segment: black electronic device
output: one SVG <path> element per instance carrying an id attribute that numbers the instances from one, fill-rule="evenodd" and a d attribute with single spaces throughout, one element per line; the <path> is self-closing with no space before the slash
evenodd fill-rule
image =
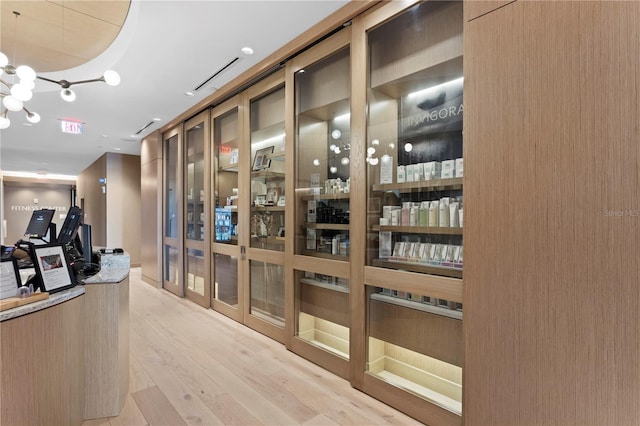
<path id="1" fill-rule="evenodd" d="M 77 206 L 71 206 L 66 216 L 62 226 L 58 235 L 57 242 L 63 244 L 68 244 L 73 242 L 83 221 L 82 219 L 83 213 L 81 209 Z"/>
<path id="2" fill-rule="evenodd" d="M 34 210 L 24 235 L 28 238 L 32 238 L 43 239 L 49 230 L 55 211 L 56 210 L 50 209 Z M 49 237 L 55 239 L 55 231 L 53 231 L 53 235 Z"/>

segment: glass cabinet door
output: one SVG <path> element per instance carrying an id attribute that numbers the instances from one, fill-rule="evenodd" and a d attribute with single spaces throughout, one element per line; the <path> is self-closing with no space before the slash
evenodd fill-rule
<path id="1" fill-rule="evenodd" d="M 185 163 L 184 168 L 185 198 L 185 270 L 186 276 L 185 283 L 186 289 L 185 294 L 187 298 L 191 299 L 204 306 L 209 306 L 209 287 L 208 258 L 205 254 L 209 245 L 205 243 L 208 227 L 208 209 L 206 205 L 206 173 L 207 163 L 206 149 L 208 138 L 208 113 L 204 112 L 185 123 Z"/>
<path id="2" fill-rule="evenodd" d="M 285 312 L 284 256 L 285 242 L 285 207 L 286 203 L 285 184 L 285 94 L 283 73 L 278 73 L 251 88 L 248 94 L 249 111 L 250 157 L 250 174 L 249 193 L 241 195 L 247 197 L 250 206 L 249 225 L 249 248 L 246 253 L 249 263 L 247 271 L 249 283 L 249 317 L 245 322 L 250 326 L 278 340 L 283 340 L 284 336 Z"/>
<path id="3" fill-rule="evenodd" d="M 238 308 L 240 299 L 239 274 L 239 265 L 238 260 L 240 255 L 239 244 L 239 206 L 240 202 L 239 181 L 241 138 L 241 123 L 239 117 L 238 98 L 235 98 L 215 108 L 212 112 L 213 158 L 213 192 L 212 197 L 213 205 L 212 212 L 214 229 L 212 246 L 213 276 L 213 283 L 212 304 L 213 308 L 239 321 L 240 312 Z"/>
<path id="4" fill-rule="evenodd" d="M 288 69 L 288 82 L 293 83 L 295 120 L 295 205 L 294 252 L 293 277 L 294 299 L 294 326 L 291 350 L 344 378 L 349 378 L 350 341 L 350 278 L 349 260 L 350 246 L 351 94 L 350 51 L 351 31 L 348 27 L 293 60 Z"/>
<path id="5" fill-rule="evenodd" d="M 463 344 L 462 338 L 463 191 L 462 124 L 463 115 L 462 24 L 462 2 L 422 2 L 367 31 L 368 54 L 367 101 L 367 177 L 368 183 L 366 281 L 368 332 L 368 373 L 457 415 L 461 414 Z"/>
<path id="6" fill-rule="evenodd" d="M 164 201 L 163 270 L 163 287 L 179 296 L 183 296 L 182 255 L 179 250 L 182 233 L 182 206 L 182 195 L 180 174 L 181 168 L 181 127 L 168 132 L 163 135 L 163 153 L 164 157 L 163 164 L 164 171 L 163 194 Z"/>
<path id="7" fill-rule="evenodd" d="M 327 58 L 298 70 L 295 75 L 296 129 L 296 175 L 297 217 L 295 246 L 297 254 L 347 261 L 349 257 L 350 189 L 350 75 L 349 48 L 345 47 Z"/>

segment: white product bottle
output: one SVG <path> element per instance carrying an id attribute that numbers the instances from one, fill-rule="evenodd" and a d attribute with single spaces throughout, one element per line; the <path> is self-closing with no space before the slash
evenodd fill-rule
<path id="1" fill-rule="evenodd" d="M 449 219 L 449 223 L 450 227 L 459 227 L 458 203 L 454 202 L 449 205 L 450 216 Z"/>
<path id="2" fill-rule="evenodd" d="M 458 212 L 459 218 L 459 226 L 462 227 L 463 227 L 463 210 L 461 207 Z"/>
<path id="3" fill-rule="evenodd" d="M 440 202 L 439 207 L 439 226 L 442 227 L 449 227 L 449 208 L 448 203 L 442 202 Z"/>
<path id="4" fill-rule="evenodd" d="M 429 219 L 428 226 L 431 227 L 438 227 L 439 201 L 437 200 L 431 202 L 431 204 L 429 208 Z"/>

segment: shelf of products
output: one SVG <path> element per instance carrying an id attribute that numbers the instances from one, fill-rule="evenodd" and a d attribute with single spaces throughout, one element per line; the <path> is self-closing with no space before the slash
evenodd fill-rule
<path id="1" fill-rule="evenodd" d="M 295 73 L 296 109 L 297 135 L 296 140 L 298 156 L 296 186 L 297 190 L 296 241 L 295 250 L 297 254 L 322 258 L 348 260 L 350 241 L 350 157 L 351 151 L 350 122 L 349 47 L 341 47 L 331 54 L 304 66 L 304 72 Z"/>

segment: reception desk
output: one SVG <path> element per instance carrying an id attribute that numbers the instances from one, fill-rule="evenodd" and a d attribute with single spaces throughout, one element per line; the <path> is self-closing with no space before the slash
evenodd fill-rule
<path id="1" fill-rule="evenodd" d="M 77 425 L 88 419 L 118 415 L 123 407 L 128 388 L 129 377 L 129 269 L 106 270 L 86 280 L 85 284 L 50 295 L 49 299 L 0 312 L 0 425 Z"/>

